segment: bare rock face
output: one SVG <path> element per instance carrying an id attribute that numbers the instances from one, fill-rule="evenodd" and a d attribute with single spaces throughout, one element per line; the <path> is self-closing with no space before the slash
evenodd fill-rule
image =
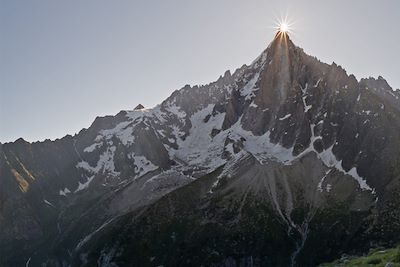
<path id="1" fill-rule="evenodd" d="M 265 51 L 251 65 L 244 65 L 232 73 L 228 71 L 216 81 L 202 86 L 183 86 L 155 108 L 146 109 L 141 105 L 113 116 L 97 117 L 89 128 L 57 140 L 32 143 L 19 139 L 13 143 L 0 144 L 0 266 L 123 266 L 314 266 L 345 253 L 363 253 L 374 244 L 391 245 L 400 241 L 399 211 L 400 177 L 400 93 L 392 90 L 383 77 L 358 80 L 335 63 L 325 64 L 296 47 L 287 35 L 277 35 Z"/>

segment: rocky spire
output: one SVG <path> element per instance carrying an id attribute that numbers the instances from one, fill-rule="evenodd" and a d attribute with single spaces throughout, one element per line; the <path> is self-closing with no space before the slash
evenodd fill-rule
<path id="1" fill-rule="evenodd" d="M 260 75 L 260 82 L 259 86 L 260 90 L 257 102 L 263 106 L 269 107 L 278 104 L 280 104 L 285 101 L 289 93 L 292 82 L 294 64 L 298 59 L 298 54 L 297 49 L 287 34 L 280 33 L 278 32 L 269 47 L 267 59 L 268 65 Z"/>

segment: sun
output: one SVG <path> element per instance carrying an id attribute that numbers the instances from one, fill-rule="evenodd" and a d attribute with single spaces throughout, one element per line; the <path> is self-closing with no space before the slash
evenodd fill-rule
<path id="1" fill-rule="evenodd" d="M 279 31 L 280 31 L 285 33 L 289 31 L 289 26 L 286 22 L 282 22 L 279 27 Z"/>
<path id="2" fill-rule="evenodd" d="M 287 14 L 285 17 L 277 18 L 275 21 L 275 25 L 273 28 L 278 31 L 279 34 L 285 34 L 283 35 L 290 34 L 293 32 L 293 23 L 290 19 L 289 21 Z"/>

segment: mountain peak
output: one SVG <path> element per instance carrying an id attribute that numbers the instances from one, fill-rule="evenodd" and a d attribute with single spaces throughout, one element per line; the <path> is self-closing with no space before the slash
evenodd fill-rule
<path id="1" fill-rule="evenodd" d="M 265 106 L 270 106 L 274 103 L 281 103 L 286 100 L 289 88 L 292 82 L 292 74 L 295 63 L 298 62 L 298 56 L 296 52 L 297 48 L 290 39 L 288 33 L 278 32 L 268 48 L 268 53 L 267 60 L 269 65 L 261 74 L 260 89 L 261 99 Z"/>
<path id="2" fill-rule="evenodd" d="M 286 32 L 278 31 L 275 35 L 273 41 L 272 41 L 270 46 L 271 48 L 274 47 L 296 47 L 290 38 L 288 33 Z"/>
<path id="3" fill-rule="evenodd" d="M 135 110 L 139 110 L 144 109 L 144 106 L 142 104 L 138 104 L 134 109 Z"/>

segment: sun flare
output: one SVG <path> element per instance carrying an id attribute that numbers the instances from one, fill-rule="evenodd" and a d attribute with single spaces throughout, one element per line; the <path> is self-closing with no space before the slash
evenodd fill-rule
<path id="1" fill-rule="evenodd" d="M 290 20 L 289 20 L 287 16 L 279 18 L 278 17 L 275 21 L 275 24 L 274 29 L 278 31 L 278 33 L 285 34 L 291 34 L 293 31 L 293 22 Z"/>
<path id="2" fill-rule="evenodd" d="M 287 23 L 285 22 L 283 22 L 280 24 L 279 31 L 283 32 L 287 32 L 289 31 L 289 27 Z"/>

